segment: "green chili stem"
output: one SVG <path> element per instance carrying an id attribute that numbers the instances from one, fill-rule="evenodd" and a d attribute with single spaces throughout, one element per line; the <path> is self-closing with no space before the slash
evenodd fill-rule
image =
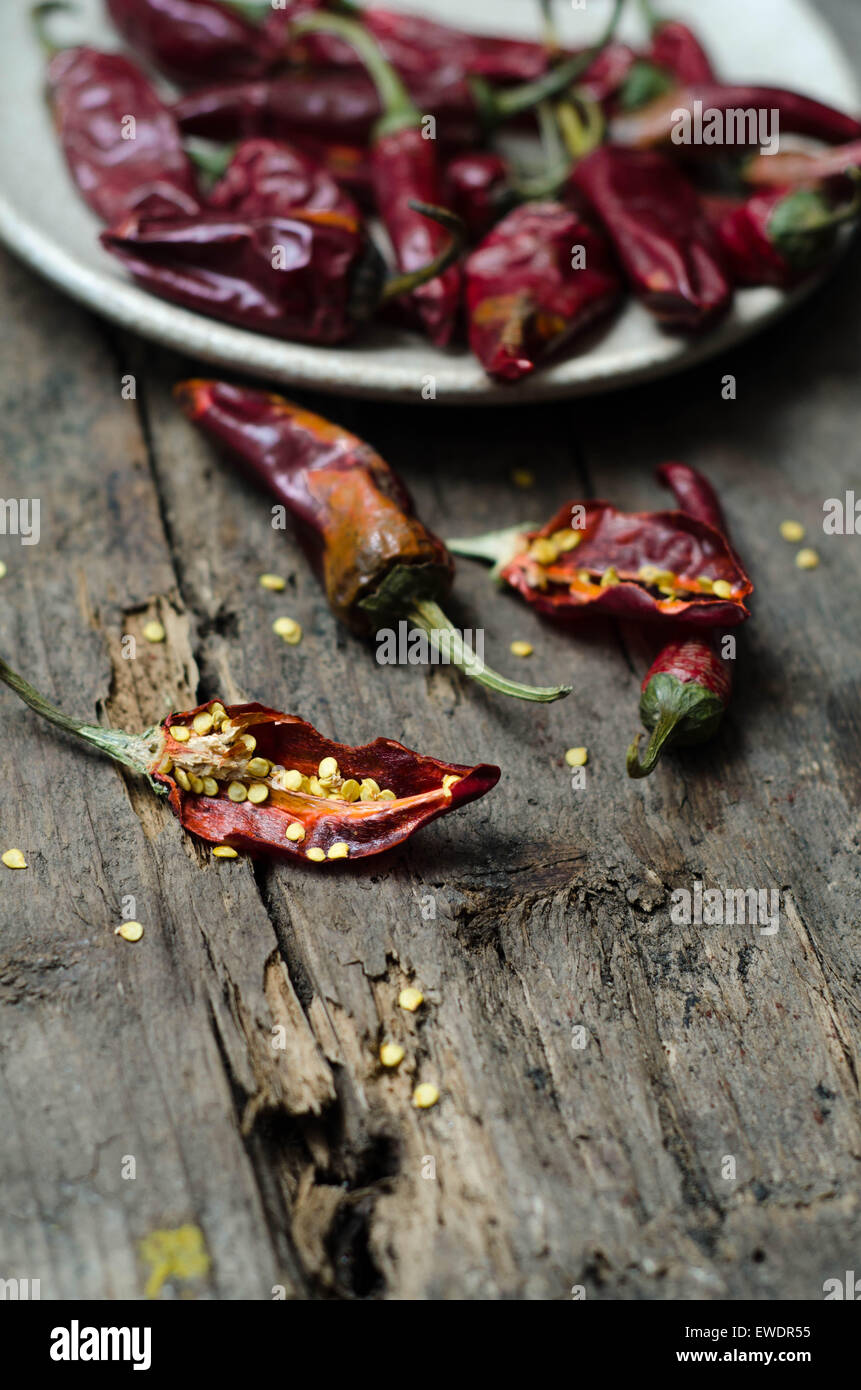
<path id="1" fill-rule="evenodd" d="M 609 23 L 598 43 L 584 53 L 577 55 L 558 65 L 536 80 L 505 91 L 496 92 L 481 79 L 473 79 L 472 87 L 489 120 L 496 122 L 504 121 L 533 108 L 543 100 L 556 96 L 571 86 L 584 74 L 614 35 L 626 0 L 615 0 L 614 10 Z"/>
<path id="2" fill-rule="evenodd" d="M 427 633 L 432 644 L 438 651 L 444 651 L 465 674 L 487 688 L 504 695 L 533 702 L 552 702 L 571 693 L 571 687 L 534 687 L 510 680 L 492 670 L 476 658 L 440 607 L 433 600 L 416 600 L 406 615 L 409 621 Z M 447 634 L 445 646 L 439 637 L 440 631 Z"/>
<path id="3" fill-rule="evenodd" d="M 411 198 L 408 202 L 409 207 L 429 218 L 451 233 L 451 240 L 432 260 L 417 270 L 394 274 L 386 281 L 381 294 L 381 301 L 385 302 L 409 293 L 441 275 L 458 260 L 466 244 L 467 232 L 465 225 L 458 216 L 446 209 L 425 203 Z"/>
<path id="4" fill-rule="evenodd" d="M 49 14 L 56 12 L 72 13 L 74 8 L 63 0 L 42 0 L 39 4 L 35 5 L 31 12 L 31 18 L 39 44 L 48 57 L 52 58 L 62 51 L 62 46 L 55 43 L 49 36 L 45 22 Z"/>
<path id="5" fill-rule="evenodd" d="M 421 115 L 399 74 L 385 56 L 375 38 L 356 21 L 334 14 L 314 13 L 297 19 L 291 25 L 291 33 L 296 34 L 323 32 L 337 35 L 355 49 L 375 84 L 384 113 L 374 128 L 373 143 L 385 135 L 421 125 Z"/>
<path id="6" fill-rule="evenodd" d="M 23 678 L 10 668 L 6 662 L 0 659 L 0 679 L 42 718 L 64 731 L 82 739 L 138 774 L 148 775 L 157 750 L 157 744 L 160 731 L 157 726 L 139 734 L 130 734 L 122 730 L 107 729 L 86 724 L 65 714 L 54 706 Z"/>
<path id="7" fill-rule="evenodd" d="M 186 153 L 198 170 L 214 181 L 220 179 L 225 173 L 235 154 L 237 146 L 235 143 L 213 147 L 211 143 L 194 137 L 189 137 L 183 142 Z"/>
<path id="8" fill-rule="evenodd" d="M 447 539 L 445 543 L 447 548 L 451 553 L 470 558 L 486 560 L 492 563 L 494 567 L 491 573 L 491 578 L 497 578 L 501 570 L 511 560 L 525 549 L 527 533 L 540 530 L 540 523 L 523 523 L 518 525 L 470 538 Z"/>
<path id="9" fill-rule="evenodd" d="M 642 733 L 638 733 L 627 754 L 627 772 L 629 777 L 637 779 L 646 777 L 652 773 L 660 760 L 663 750 L 679 722 L 679 714 L 669 711 L 662 714 L 651 734 L 644 756 L 640 759 L 639 750 Z"/>
<path id="10" fill-rule="evenodd" d="M 656 11 L 650 0 L 639 0 L 640 9 L 651 34 L 664 22 Z"/>

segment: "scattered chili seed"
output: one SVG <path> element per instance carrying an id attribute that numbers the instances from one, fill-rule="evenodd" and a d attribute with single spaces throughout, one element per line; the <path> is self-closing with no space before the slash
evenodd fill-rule
<path id="1" fill-rule="evenodd" d="M 403 1046 L 397 1043 L 391 1042 L 386 1042 L 381 1045 L 379 1052 L 379 1059 L 382 1065 L 387 1068 L 395 1068 L 400 1065 L 405 1056 L 405 1050 Z"/>
<path id="2" fill-rule="evenodd" d="M 525 641 L 519 640 L 515 640 L 510 645 L 510 650 L 512 654 L 519 657 L 526 658 L 532 655 L 534 650 L 531 644 Z"/>
<path id="3" fill-rule="evenodd" d="M 248 800 L 254 804 L 261 804 L 266 801 L 269 795 L 269 789 L 265 783 L 257 781 L 251 784 L 248 789 L 247 795 Z"/>
<path id="4" fill-rule="evenodd" d="M 306 831 L 300 822 L 296 821 L 289 824 L 285 831 L 285 835 L 287 839 L 293 842 L 298 843 L 304 840 Z"/>
<path id="5" fill-rule="evenodd" d="M 131 920 L 123 923 L 115 929 L 115 934 L 117 934 L 127 941 L 132 942 L 140 941 L 144 933 L 144 929 L 141 923 L 137 921 Z"/>
<path id="6" fill-rule="evenodd" d="M 576 747 L 574 748 L 569 748 L 564 755 L 567 765 L 572 768 L 585 766 L 588 760 L 588 750 L 584 747 Z"/>
<path id="7" fill-rule="evenodd" d="M 253 757 L 248 762 L 246 766 L 246 770 L 249 775 L 256 778 L 266 778 L 271 773 L 272 765 L 268 760 L 261 757 Z"/>
<path id="8" fill-rule="evenodd" d="M 558 559 L 559 548 L 552 539 L 539 537 L 530 545 L 529 554 L 539 565 L 546 566 L 551 565 Z"/>
<path id="9" fill-rule="evenodd" d="M 360 785 L 355 779 L 350 778 L 345 780 L 340 788 L 340 796 L 347 802 L 352 803 L 358 800 L 360 795 Z"/>
<path id="10" fill-rule="evenodd" d="M 214 719 L 211 712 L 205 711 L 195 716 L 192 721 L 192 727 L 196 733 L 204 735 L 212 731 L 214 723 Z"/>
<path id="11" fill-rule="evenodd" d="M 21 849 L 13 848 L 3 853 L 2 857 L 2 861 L 5 866 L 11 869 L 26 869 L 28 866 Z"/>
<path id="12" fill-rule="evenodd" d="M 440 1094 L 438 1089 L 433 1083 L 423 1083 L 415 1088 L 412 1102 L 414 1107 L 423 1109 L 430 1108 L 437 1104 L 440 1098 Z"/>
<path id="13" fill-rule="evenodd" d="M 798 552 L 795 558 L 796 566 L 801 569 L 808 570 L 816 568 L 820 562 L 818 554 L 814 549 L 806 548 Z"/>
<path id="14" fill-rule="evenodd" d="M 713 582 L 712 591 L 717 597 L 727 599 L 732 597 L 732 586 L 727 580 L 717 580 Z"/>
<path id="15" fill-rule="evenodd" d="M 804 539 L 805 529 L 801 523 L 791 520 L 786 520 L 781 523 L 779 528 L 781 537 L 788 542 L 793 543 L 797 543 Z"/>
<path id="16" fill-rule="evenodd" d="M 522 490 L 527 490 L 535 486 L 535 475 L 530 470 L 523 468 L 514 469 L 511 475 L 512 481 L 516 487 Z"/>
<path id="17" fill-rule="evenodd" d="M 164 642 L 166 637 L 166 632 L 163 624 L 155 619 L 146 623 L 142 630 L 144 638 L 149 642 L 155 644 Z"/>
<path id="18" fill-rule="evenodd" d="M 551 539 L 562 553 L 569 552 L 577 548 L 582 542 L 583 536 L 581 531 L 572 528 L 568 530 L 556 532 L 552 535 Z"/>
<path id="19" fill-rule="evenodd" d="M 169 732 L 172 738 L 178 742 L 184 742 L 188 741 L 191 735 L 191 731 L 186 726 L 180 725 L 172 725 Z"/>
<path id="20" fill-rule="evenodd" d="M 227 795 L 230 800 L 237 803 L 245 802 L 248 794 L 244 783 L 233 781 L 229 785 L 227 791 Z"/>
<path id="21" fill-rule="evenodd" d="M 191 783 L 188 775 L 183 768 L 175 768 L 174 773 L 174 779 L 181 788 L 186 791 L 191 791 Z"/>
<path id="22" fill-rule="evenodd" d="M 273 631 L 289 644 L 294 645 L 298 644 L 302 637 L 302 629 L 298 622 L 288 617 L 284 616 L 275 620 L 273 624 Z"/>
<path id="23" fill-rule="evenodd" d="M 314 862 L 323 862 L 326 858 L 326 854 L 322 849 L 314 847 L 307 851 L 307 857 Z"/>
<path id="24" fill-rule="evenodd" d="M 259 576 L 259 583 L 261 587 L 267 590 L 280 592 L 286 588 L 286 580 L 280 576 L 274 574 L 266 573 Z"/>
<path id="25" fill-rule="evenodd" d="M 382 789 L 376 799 L 382 801 L 393 801 L 397 799 L 396 794 L 390 789 Z M 459 778 L 455 780 L 460 780 Z"/>
<path id="26" fill-rule="evenodd" d="M 217 845 L 212 852 L 214 857 L 218 858 L 229 859 L 238 857 L 236 850 L 229 846 L 225 845 Z"/>
<path id="27" fill-rule="evenodd" d="M 301 790 L 303 783 L 303 774 L 296 769 L 290 769 L 285 774 L 283 779 L 286 790 L 297 791 Z"/>
<path id="28" fill-rule="evenodd" d="M 599 587 L 603 589 L 614 587 L 620 583 L 618 572 L 614 566 L 610 566 L 601 576 Z"/>
<path id="29" fill-rule="evenodd" d="M 417 1011 L 424 1001 L 424 997 L 421 991 L 413 987 L 406 987 L 400 991 L 398 999 L 399 1006 L 406 1011 L 411 1012 Z"/>
<path id="30" fill-rule="evenodd" d="M 255 751 L 257 744 L 256 738 L 252 735 L 248 734 L 240 734 L 240 740 L 248 751 L 252 753 Z"/>
<path id="31" fill-rule="evenodd" d="M 328 857 L 330 860 L 339 859 L 345 859 L 349 857 L 349 845 L 345 842 L 335 842 L 330 847 L 328 851 Z"/>
<path id="32" fill-rule="evenodd" d="M 192 792 L 197 795 L 201 795 L 204 790 L 204 783 L 202 778 L 195 774 L 189 772 L 188 778 Z"/>
<path id="33" fill-rule="evenodd" d="M 318 776 L 321 783 L 332 780 L 339 775 L 339 770 L 337 760 L 331 756 L 323 759 L 318 766 Z"/>
<path id="34" fill-rule="evenodd" d="M 203 780 L 203 789 L 206 796 L 215 797 L 218 795 L 218 784 L 215 778 L 211 777 L 205 777 Z"/>

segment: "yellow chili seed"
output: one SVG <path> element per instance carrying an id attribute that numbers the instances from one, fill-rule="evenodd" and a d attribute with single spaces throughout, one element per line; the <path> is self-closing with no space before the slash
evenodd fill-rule
<path id="1" fill-rule="evenodd" d="M 799 522 L 791 520 L 786 520 L 781 523 L 779 528 L 781 537 L 788 542 L 797 543 L 804 539 L 805 533 L 805 528 Z"/>
<path id="2" fill-rule="evenodd" d="M 409 1012 L 414 1012 L 421 1006 L 424 1001 L 424 997 L 421 991 L 414 987 L 406 987 L 399 992 L 398 1001 L 399 1007 Z"/>
<path id="3" fill-rule="evenodd" d="M 330 860 L 341 859 L 345 859 L 349 857 L 349 845 L 345 842 L 335 842 L 330 847 L 328 851 L 328 857 Z"/>
<path id="4" fill-rule="evenodd" d="M 202 794 L 204 789 L 204 784 L 203 779 L 193 773 L 189 773 L 188 778 L 192 792 L 198 795 Z"/>
<path id="5" fill-rule="evenodd" d="M 568 530 L 560 531 L 552 534 L 551 539 L 561 553 L 569 552 L 575 549 L 581 544 L 583 537 L 583 533 L 570 527 Z"/>
<path id="6" fill-rule="evenodd" d="M 164 626 L 158 620 L 152 620 L 145 624 L 142 630 L 145 640 L 153 644 L 157 644 L 165 641 L 166 633 Z"/>
<path id="7" fill-rule="evenodd" d="M 216 700 L 209 708 L 214 720 L 224 720 L 226 717 L 226 710 L 222 703 Z"/>
<path id="8" fill-rule="evenodd" d="M 293 842 L 298 843 L 304 840 L 306 832 L 302 824 L 297 821 L 293 821 L 287 827 L 285 833 L 286 838 Z"/>
<path id="9" fill-rule="evenodd" d="M 715 596 L 724 599 L 732 598 L 732 586 L 727 580 L 718 580 L 713 582 L 712 591 Z"/>
<path id="10" fill-rule="evenodd" d="M 214 848 L 212 852 L 214 857 L 228 859 L 237 857 L 237 851 L 231 847 L 226 845 L 219 845 Z"/>
<path id="11" fill-rule="evenodd" d="M 306 853 L 306 857 L 314 862 L 323 862 L 326 858 L 325 852 L 320 848 L 310 848 Z"/>
<path id="12" fill-rule="evenodd" d="M 553 564 L 558 559 L 559 547 L 550 538 L 537 538 L 530 547 L 529 554 L 539 565 L 546 566 Z"/>
<path id="13" fill-rule="evenodd" d="M 620 581 L 618 573 L 614 566 L 610 566 L 602 575 L 599 583 L 600 588 L 604 589 L 618 585 Z"/>
<path id="14" fill-rule="evenodd" d="M 576 578 L 579 583 L 586 584 L 591 584 L 594 582 L 590 571 L 586 570 L 578 570 L 576 574 Z"/>
<path id="15" fill-rule="evenodd" d="M 510 650 L 512 654 L 519 657 L 526 658 L 532 655 L 534 650 L 531 644 L 522 640 L 515 640 L 510 645 Z"/>
<path id="16" fill-rule="evenodd" d="M 448 789 L 461 780 L 461 776 L 454 774 L 446 774 L 443 779 L 443 788 Z"/>
<path id="17" fill-rule="evenodd" d="M 810 570 L 815 568 L 820 564 L 820 559 L 816 551 L 812 549 L 806 548 L 798 552 L 795 559 L 796 566 L 801 569 L 806 570 Z"/>
<path id="18" fill-rule="evenodd" d="M 214 721 L 211 712 L 206 711 L 196 715 L 192 721 L 192 728 L 198 734 L 205 735 L 211 732 Z"/>
<path id="19" fill-rule="evenodd" d="M 216 797 L 218 794 L 218 782 L 212 777 L 205 777 L 203 780 L 203 789 L 205 794 L 209 797 Z"/>
<path id="20" fill-rule="evenodd" d="M 157 771 L 165 776 L 173 770 L 173 761 L 169 756 L 165 756 L 158 765 Z"/>
<path id="21" fill-rule="evenodd" d="M 703 575 L 698 577 L 697 582 L 701 590 L 705 592 L 712 592 L 714 587 L 714 582 L 710 577 Z"/>
<path id="22" fill-rule="evenodd" d="M 588 760 L 588 750 L 584 747 L 577 747 L 575 748 L 569 748 L 564 755 L 567 765 L 572 768 L 585 766 Z"/>
<path id="23" fill-rule="evenodd" d="M 379 794 L 380 788 L 375 779 L 367 777 L 363 779 L 360 785 L 361 791 L 364 792 L 368 791 L 375 796 Z"/>
<path id="24" fill-rule="evenodd" d="M 325 798 L 326 794 L 326 790 L 322 785 L 316 776 L 312 776 L 308 779 L 309 785 L 309 791 L 311 795 Z"/>
<path id="25" fill-rule="evenodd" d="M 115 934 L 117 934 L 127 941 L 134 942 L 139 941 L 142 937 L 144 933 L 144 929 L 141 923 L 137 921 L 131 920 L 123 923 L 115 929 Z"/>
<path id="26" fill-rule="evenodd" d="M 186 726 L 180 725 L 172 725 L 169 730 L 170 735 L 174 740 L 182 743 L 187 742 L 190 738 L 191 732 Z"/>
<path id="27" fill-rule="evenodd" d="M 382 789 L 379 793 L 375 800 L 389 802 L 397 799 L 396 794 L 390 789 Z"/>
<path id="28" fill-rule="evenodd" d="M 320 763 L 318 769 L 318 775 L 321 780 L 326 779 L 330 779 L 337 776 L 339 772 L 337 760 L 333 757 L 326 757 Z"/>
<path id="29" fill-rule="evenodd" d="M 227 795 L 230 800 L 237 803 L 245 802 L 247 796 L 247 790 L 244 784 L 238 781 L 232 781 L 227 788 Z"/>
<path id="30" fill-rule="evenodd" d="M 0 561 L 0 579 L 5 578 L 7 571 L 7 567 L 4 562 Z"/>
<path id="31" fill-rule="evenodd" d="M 422 1083 L 414 1089 L 412 1102 L 414 1107 L 423 1109 L 430 1108 L 437 1104 L 440 1098 L 440 1094 L 438 1088 L 431 1083 Z"/>
<path id="32" fill-rule="evenodd" d="M 403 1046 L 397 1043 L 388 1041 L 382 1044 L 379 1051 L 379 1059 L 382 1066 L 388 1068 L 394 1068 L 398 1067 L 405 1057 L 405 1050 Z"/>
<path id="33" fill-rule="evenodd" d="M 677 591 L 673 586 L 661 585 L 659 589 L 660 594 L 667 598 L 673 599 L 677 597 Z"/>
<path id="34" fill-rule="evenodd" d="M 10 869 L 27 869 L 27 863 L 21 850 L 16 848 L 5 851 L 2 855 L 2 861 L 5 866 Z"/>
<path id="35" fill-rule="evenodd" d="M 340 796 L 346 801 L 351 803 L 359 800 L 360 790 L 360 785 L 354 778 L 348 778 L 342 785 L 340 789 Z"/>
<path id="36" fill-rule="evenodd" d="M 290 645 L 298 644 L 302 636 L 302 629 L 298 622 L 286 616 L 282 616 L 273 623 L 273 631 Z"/>
<path id="37" fill-rule="evenodd" d="M 254 757 L 246 764 L 246 770 L 249 775 L 256 778 L 265 778 L 271 773 L 272 765 L 267 759 L 260 757 Z"/>
<path id="38" fill-rule="evenodd" d="M 261 804 L 266 801 L 269 795 L 269 788 L 265 783 L 256 781 L 249 786 L 247 794 L 248 800 L 255 804 Z"/>
<path id="39" fill-rule="evenodd" d="M 255 751 L 257 744 L 256 738 L 254 736 L 247 733 L 240 734 L 240 741 L 248 751 L 252 753 Z"/>
<path id="40" fill-rule="evenodd" d="M 266 573 L 259 576 L 259 585 L 263 588 L 270 591 L 279 592 L 284 590 L 286 586 L 286 581 L 283 577 L 270 573 Z"/>
<path id="41" fill-rule="evenodd" d="M 511 477 L 515 486 L 522 490 L 526 490 L 535 486 L 535 475 L 531 470 L 524 468 L 517 468 L 512 471 Z"/>
<path id="42" fill-rule="evenodd" d="M 296 769 L 288 769 L 285 774 L 283 779 L 286 790 L 297 791 L 301 790 L 303 783 L 303 775 Z"/>
<path id="43" fill-rule="evenodd" d="M 191 785 L 189 777 L 183 768 L 176 768 L 174 774 L 174 778 L 177 783 L 184 791 L 191 791 Z"/>

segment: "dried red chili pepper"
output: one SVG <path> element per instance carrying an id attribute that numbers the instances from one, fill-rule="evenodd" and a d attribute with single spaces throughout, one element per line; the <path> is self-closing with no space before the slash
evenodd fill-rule
<path id="1" fill-rule="evenodd" d="M 655 11 L 649 0 L 639 0 L 651 32 L 651 42 L 648 57 L 653 64 L 668 71 L 680 84 L 711 83 L 718 80 L 711 61 L 700 41 L 688 26 L 678 21 L 661 18 Z"/>
<path id="2" fill-rule="evenodd" d="M 159 296 L 230 323 L 294 341 L 330 344 L 345 341 L 387 301 L 400 298 L 444 272 L 460 254 L 465 232 L 458 220 L 443 210 L 415 204 L 416 216 L 432 218 L 451 234 L 446 246 L 422 269 L 388 278 L 382 258 L 357 215 L 301 208 L 258 216 L 211 210 L 189 217 L 157 221 L 134 214 L 101 236 L 103 247 L 118 257 L 139 283 Z"/>
<path id="3" fill-rule="evenodd" d="M 491 151 L 478 150 L 456 156 L 446 164 L 444 179 L 445 204 L 464 222 L 473 242 L 479 241 L 502 216 L 510 191 L 508 162 L 500 155 Z"/>
<path id="4" fill-rule="evenodd" d="M 640 718 L 651 734 L 645 753 L 641 757 L 639 749 L 642 734 L 637 735 L 627 754 L 627 771 L 630 778 L 642 778 L 652 773 L 665 750 L 672 746 L 693 746 L 708 741 L 717 731 L 731 696 L 731 674 L 729 666 L 719 658 L 709 638 L 696 636 L 673 642 L 660 653 L 645 677 L 641 687 Z"/>
<path id="5" fill-rule="evenodd" d="M 49 65 L 47 77 L 50 103 L 63 150 L 76 185 L 91 208 L 104 222 L 113 223 L 132 212 L 154 218 L 194 214 L 200 205 L 193 168 L 183 148 L 175 120 L 146 77 L 132 62 L 118 54 L 102 53 L 84 46 L 56 52 Z"/>
<path id="6" fill-rule="evenodd" d="M 415 201 L 438 206 L 443 202 L 442 176 L 434 140 L 426 137 L 421 114 L 395 70 L 385 58 L 375 40 L 355 22 L 333 15 L 312 15 L 295 22 L 293 32 L 329 32 L 341 36 L 355 48 L 377 88 L 383 112 L 371 136 L 373 178 L 377 208 L 391 242 L 399 268 L 409 274 L 439 253 L 442 232 L 415 212 Z M 461 271 L 452 265 L 446 272 L 411 292 L 411 304 L 434 345 L 444 346 L 450 342 L 458 313 L 462 283 Z"/>
<path id="7" fill-rule="evenodd" d="M 247 18 L 236 9 L 217 0 L 107 0 L 108 14 L 126 42 L 168 77 L 182 85 L 261 76 L 274 66 L 281 54 L 267 29 Z"/>
<path id="8" fill-rule="evenodd" d="M 1 660 L 0 679 L 45 720 L 84 740 L 136 774 L 147 777 L 153 789 L 164 794 L 184 828 L 205 841 L 250 853 L 273 853 L 314 862 L 362 858 L 382 852 L 406 840 L 424 824 L 486 794 L 499 781 L 500 769 L 491 765 L 468 766 L 444 762 L 414 752 L 384 737 L 357 748 L 328 741 L 305 720 L 254 703 L 226 706 L 218 700 L 169 716 L 160 724 L 138 734 L 86 724 L 57 710 Z"/>
<path id="9" fill-rule="evenodd" d="M 775 188 L 761 190 L 746 199 L 707 199 L 705 204 L 723 251 L 725 261 L 735 284 L 743 286 L 771 285 L 784 288 L 792 287 L 816 270 L 834 250 L 841 227 L 861 216 L 861 196 L 836 209 L 824 192 L 811 188 Z"/>
<path id="10" fill-rule="evenodd" d="M 621 283 L 605 236 L 581 213 L 557 203 L 537 201 L 512 210 L 491 232 L 467 260 L 465 268 L 469 342 L 472 350 L 490 375 L 501 381 L 514 382 L 531 373 L 539 362 L 613 310 L 621 295 Z"/>
<path id="11" fill-rule="evenodd" d="M 751 157 L 744 165 L 742 175 L 745 182 L 757 186 L 774 186 L 782 188 L 806 186 L 852 174 L 861 169 L 861 140 L 854 143 L 814 153 L 794 150 L 768 155 L 759 154 Z"/>
<path id="12" fill-rule="evenodd" d="M 595 151 L 576 166 L 572 177 L 573 185 L 587 200 L 610 238 L 637 298 L 666 326 L 687 330 L 700 330 L 711 324 L 729 309 L 733 290 L 724 268 L 717 240 L 705 215 L 697 191 L 672 161 L 658 151 L 634 150 L 609 145 Z"/>
<path id="13" fill-rule="evenodd" d="M 626 514 L 605 501 L 568 502 L 545 527 L 521 526 L 482 537 L 446 542 L 451 552 L 495 561 L 495 576 L 519 592 L 539 613 L 567 620 L 587 616 L 612 616 L 688 624 L 697 627 L 735 626 L 750 616 L 744 601 L 754 588 L 727 538 L 719 505 L 707 480 L 683 464 L 669 464 L 658 470 L 658 479 L 673 489 L 679 503 L 679 511 Z"/>
<path id="14" fill-rule="evenodd" d="M 610 138 L 617 144 L 639 148 L 679 144 L 687 155 L 706 156 L 727 148 L 736 150 L 757 144 L 756 121 L 733 121 L 733 133 L 745 137 L 743 142 L 705 139 L 679 140 L 682 131 L 680 112 L 687 112 L 691 131 L 696 132 L 696 116 L 698 109 L 703 119 L 703 135 L 725 133 L 725 118 L 729 112 L 752 113 L 778 111 L 780 135 L 792 133 L 819 139 L 828 144 L 838 144 L 861 139 L 861 122 L 837 109 L 792 91 L 779 88 L 701 82 L 687 85 L 658 98 L 636 112 L 617 116 L 610 125 Z M 708 119 L 709 131 L 704 127 Z"/>
<path id="15" fill-rule="evenodd" d="M 284 142 L 257 139 L 242 142 L 236 147 L 224 175 L 211 190 L 207 200 L 208 207 L 246 218 L 267 217 L 290 213 L 298 207 L 312 212 L 329 212 L 359 220 L 359 211 L 353 199 L 326 170 L 302 152 Z"/>
<path id="16" fill-rule="evenodd" d="M 546 701 L 568 694 L 568 687 L 536 688 L 509 681 L 475 661 L 438 605 L 451 588 L 453 561 L 444 544 L 423 526 L 400 479 L 376 451 L 349 432 L 273 394 L 258 392 L 216 381 L 194 380 L 179 384 L 174 392 L 185 414 L 238 463 L 243 473 L 276 497 L 293 516 L 301 544 L 324 587 L 329 603 L 337 617 L 357 632 L 367 634 L 405 618 L 424 630 L 438 646 L 441 633 L 450 635 L 452 663 L 489 688 L 521 698 Z"/>

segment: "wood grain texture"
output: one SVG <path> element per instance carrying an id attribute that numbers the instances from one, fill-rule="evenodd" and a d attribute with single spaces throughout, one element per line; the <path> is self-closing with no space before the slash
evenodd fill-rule
<path id="1" fill-rule="evenodd" d="M 492 588 L 481 565 L 460 565 L 454 620 L 486 629 L 488 661 L 520 676 L 574 681 L 574 696 L 549 708 L 502 702 L 445 670 L 378 669 L 367 646 L 338 628 L 290 540 L 172 406 L 170 386 L 196 367 L 113 335 L 6 259 L 1 264 L 6 330 L 0 343 L 2 496 L 41 498 L 41 544 L 1 535 L 0 651 L 71 712 L 134 728 L 191 699 L 251 697 L 302 715 L 334 738 L 356 744 L 383 733 L 441 758 L 502 764 L 498 790 L 383 859 L 329 871 L 211 860 L 149 792 L 2 697 L 5 756 L 0 764 L 0 840 L 24 849 L 30 868 L 0 880 L 0 1277 L 41 1278 L 43 1297 L 139 1298 L 149 1275 L 138 1246 L 151 1231 L 199 1225 L 212 1261 L 206 1276 L 168 1279 L 162 1297 L 287 1298 L 563 1299 L 579 1284 L 590 1298 L 821 1298 L 823 1280 L 858 1266 L 859 1214 L 859 893 L 861 537 L 821 535 L 822 502 L 858 485 L 861 254 L 855 249 L 820 293 L 785 323 L 723 360 L 670 382 L 587 403 L 495 412 L 305 400 L 369 438 L 406 477 L 424 518 L 445 536 L 551 515 L 562 496 L 604 496 L 635 508 L 658 503 L 653 466 L 675 456 L 702 468 L 716 483 L 757 586 L 754 620 L 739 637 L 735 703 L 715 745 L 674 757 L 645 785 L 627 782 L 623 762 L 653 641 L 616 624 L 567 635 Z M 698 880 L 710 887 L 779 889 L 780 930 L 674 925 L 669 894 Z M 776 529 L 783 516 L 803 520 L 823 564 L 803 574 Z M 169 640 L 125 660 L 120 640 L 159 614 Z M 574 790 L 561 754 L 574 743 L 591 750 L 584 789 Z M 382 1073 L 375 1056 L 383 1036 L 402 1040 L 408 1056 L 397 1073 Z M 279 612 L 299 618 L 306 637 L 291 649 L 270 632 Z M 826 5 L 861 56 L 861 24 L 851 5 Z M 427 1113 L 410 1105 L 415 1083 L 436 1081 L 443 1100 Z M 147 933 L 135 946 L 113 935 L 123 916 L 138 917 Z M 410 1016 L 396 1002 L 404 984 L 420 985 L 426 1004 Z M 537 488 L 518 492 L 509 479 L 517 466 L 535 471 Z M 280 596 L 257 587 L 264 570 L 289 578 Z M 534 643 L 529 664 L 507 654 L 514 636 Z M 723 374 L 737 376 L 738 400 L 721 399 Z M 125 373 L 137 378 L 137 400 L 121 399 Z"/>

